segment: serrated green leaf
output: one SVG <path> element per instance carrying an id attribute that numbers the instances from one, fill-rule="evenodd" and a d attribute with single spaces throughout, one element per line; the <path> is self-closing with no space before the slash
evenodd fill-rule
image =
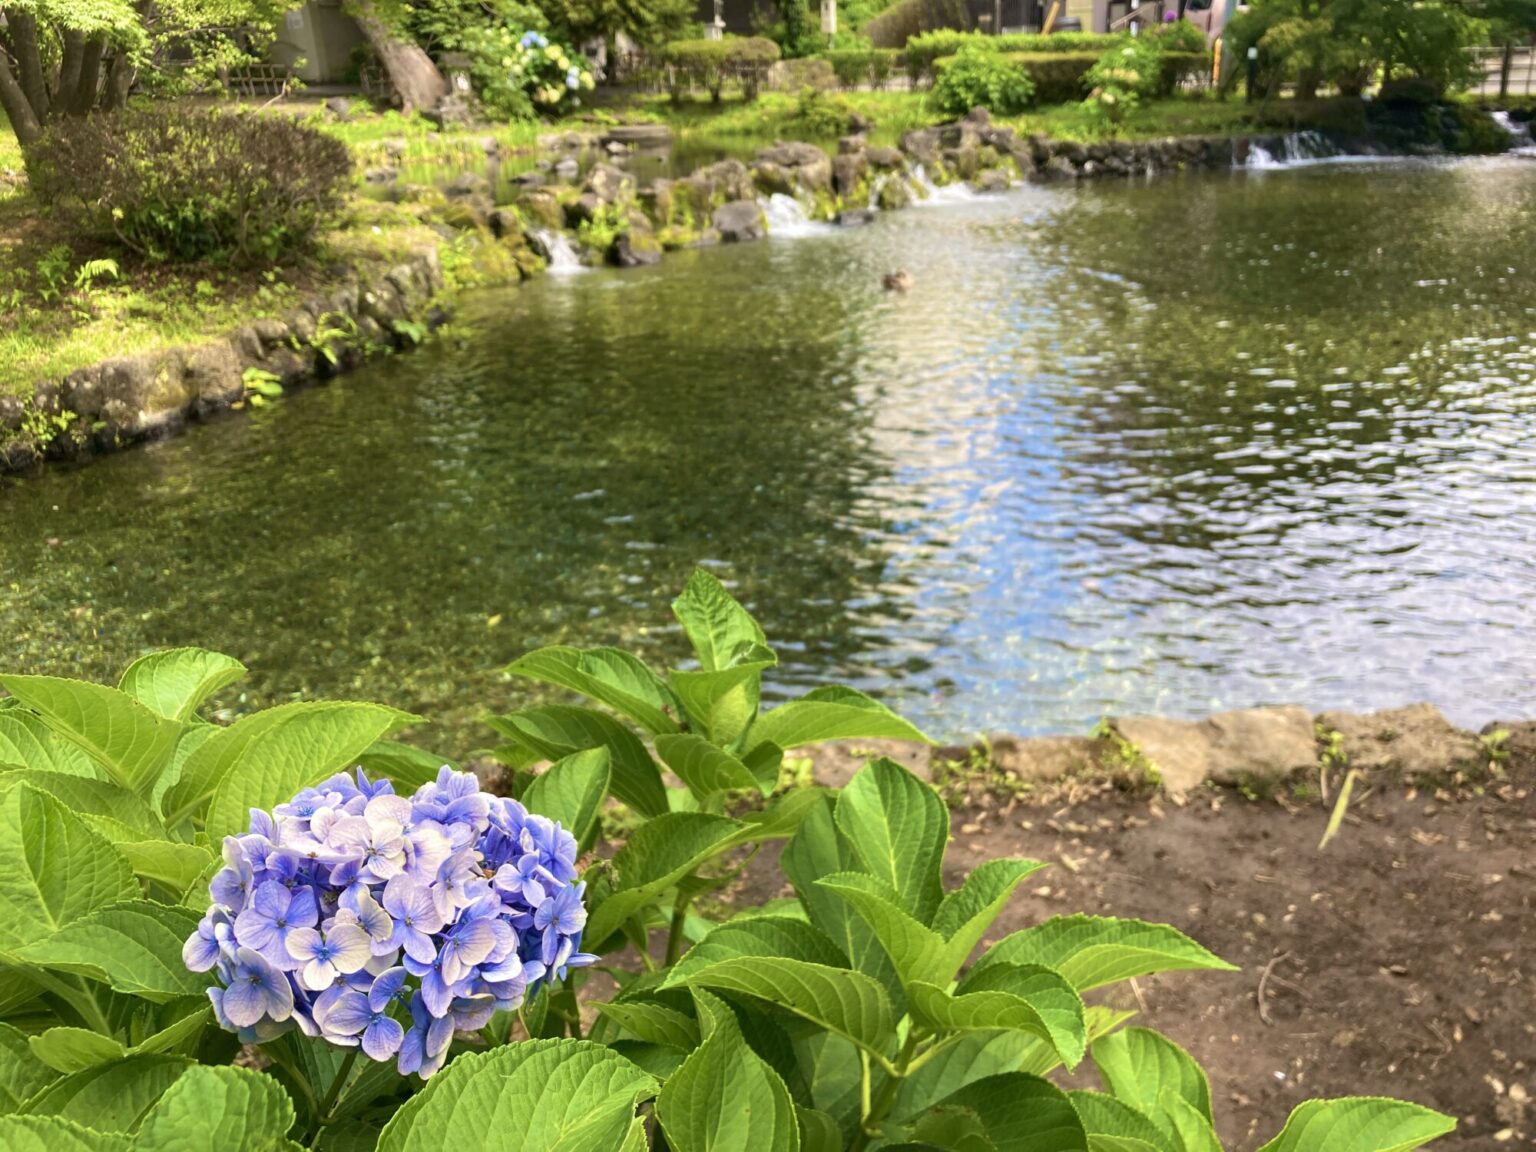
<path id="1" fill-rule="evenodd" d="M 219 862 L 210 851 L 198 845 L 156 840 L 119 841 L 115 843 L 137 876 L 164 884 L 172 893 L 179 894 Z"/>
<path id="2" fill-rule="evenodd" d="M 706 861 L 739 842 L 744 826 L 741 822 L 703 813 L 670 813 L 643 823 L 614 857 L 612 862 L 617 878 L 615 889 L 591 911 L 586 930 L 586 941 L 598 947 L 633 914 L 684 878 Z"/>
<path id="3" fill-rule="evenodd" d="M 51 795 L 70 811 L 82 817 L 100 816 L 127 830 L 128 837 L 134 839 L 167 839 L 167 832 L 147 801 L 112 781 L 49 771 L 24 770 L 0 774 L 0 790 L 21 783 Z M 117 837 L 107 834 L 115 842 Z"/>
<path id="4" fill-rule="evenodd" d="M 772 800 L 762 809 L 741 816 L 744 827 L 743 838 L 752 841 L 761 841 L 783 839 L 795 833 L 803 819 L 819 806 L 826 794 L 824 789 L 809 787 L 787 792 Z"/>
<path id="5" fill-rule="evenodd" d="M 655 1093 L 656 1080 L 610 1049 L 582 1040 L 532 1040 L 456 1058 L 393 1116 L 380 1137 L 377 1152 L 438 1152 L 442 1149 L 473 1149 L 477 1152 L 605 1152 L 619 1147 L 627 1137 L 638 1104 Z"/>
<path id="6" fill-rule="evenodd" d="M 888 886 L 896 895 L 903 909 L 925 925 L 930 924 L 942 900 L 942 866 L 949 833 L 949 812 L 935 790 L 890 759 L 873 760 L 858 772 L 840 795 L 835 810 L 835 822 L 864 870 Z"/>
<path id="7" fill-rule="evenodd" d="M 771 742 L 786 750 L 811 744 L 850 739 L 886 739 L 934 743 L 926 734 L 872 698 L 852 688 L 825 685 L 759 716 L 750 733 L 751 744 Z"/>
<path id="8" fill-rule="evenodd" d="M 211 1006 L 203 1005 L 146 1038 L 129 1050 L 130 1054 L 176 1053 L 190 1056 L 195 1050 L 196 1042 L 213 1017 Z"/>
<path id="9" fill-rule="evenodd" d="M 710 964 L 725 960 L 749 957 L 785 957 L 807 961 L 830 967 L 841 967 L 846 963 L 833 944 L 816 928 L 802 920 L 783 916 L 755 916 L 729 921 L 716 927 L 682 956 L 666 976 L 662 987 L 676 987 L 687 982 L 691 974 Z"/>
<path id="10" fill-rule="evenodd" d="M 212 724 L 196 723 L 184 726 L 167 765 L 158 776 L 149 799 L 155 813 L 166 812 L 165 796 L 180 780 L 186 764 L 196 750 L 223 729 Z"/>
<path id="11" fill-rule="evenodd" d="M 160 717 L 124 693 L 110 687 L 54 677 L 2 675 L 0 685 L 38 715 L 59 735 L 81 747 L 119 785 L 147 797 L 169 756 L 180 730 L 179 725 Z"/>
<path id="12" fill-rule="evenodd" d="M 708 1037 L 667 1080 L 657 1100 L 656 1111 L 670 1147 L 677 1152 L 747 1152 L 756 1149 L 795 1152 L 800 1148 L 799 1126 L 789 1091 L 777 1073 L 745 1043 L 733 1017 L 726 1011 L 715 1018 L 715 1026 Z"/>
<path id="13" fill-rule="evenodd" d="M 523 794 L 522 803 L 531 811 L 557 821 L 581 843 L 585 843 L 596 825 L 603 800 L 610 787 L 610 754 L 607 748 L 599 747 L 575 753 L 556 762 L 533 780 Z"/>
<path id="14" fill-rule="evenodd" d="M 1086 1045 L 1086 1027 L 1081 999 L 1066 981 L 1051 970 L 1037 966 L 999 967 L 987 973 L 969 975 L 953 996 L 932 984 L 914 983 L 908 990 L 909 1006 L 915 1021 L 937 1032 L 1010 1028 L 1024 1030 L 1050 1043 L 1069 1068 L 1081 1061 Z"/>
<path id="15" fill-rule="evenodd" d="M 45 968 L 76 973 L 106 983 L 118 991 L 161 1002 L 184 996 L 200 996 L 209 983 L 208 975 L 188 972 L 180 956 L 183 943 L 195 930 L 199 917 L 189 909 L 140 900 L 105 907 L 63 926 L 47 939 L 13 950 L 20 961 Z"/>
<path id="16" fill-rule="evenodd" d="M 524 655 L 507 667 L 507 673 L 566 688 L 584 695 L 625 715 L 653 734 L 677 732 L 679 727 L 674 715 L 681 711 L 681 705 L 665 682 L 638 658 L 620 649 L 603 647 L 583 650 L 563 645 L 542 648 Z"/>
<path id="17" fill-rule="evenodd" d="M 199 1066 L 188 1069 L 164 1094 L 145 1117 L 135 1142 L 137 1147 L 166 1152 L 280 1152 L 289 1147 L 286 1135 L 295 1118 L 290 1098 L 275 1079 L 248 1068 Z"/>
<path id="18" fill-rule="evenodd" d="M 193 1064 L 187 1058 L 168 1055 L 133 1055 L 118 1061 L 97 1065 L 54 1081 L 25 1106 L 25 1115 L 58 1116 L 107 1131 L 134 1132 L 158 1099 Z"/>
<path id="19" fill-rule="evenodd" d="M 104 780 L 108 779 L 105 770 L 99 767 L 81 747 L 56 735 L 40 717 L 17 706 L 0 711 L 0 763 L 28 769 Z"/>
<path id="20" fill-rule="evenodd" d="M 1048 1081 L 1021 1073 L 1008 1073 L 988 1077 L 971 1083 L 939 1102 L 928 1115 L 956 1112 L 975 1118 L 991 1145 L 1009 1152 L 1088 1152 L 1087 1135 L 1067 1096 Z M 920 1134 L 925 1126 L 921 1117 L 913 1128 Z"/>
<path id="21" fill-rule="evenodd" d="M 1056 969 L 1080 992 L 1134 977 L 1175 970 L 1238 970 L 1170 926 L 1129 919 L 1104 918 L 1080 914 L 1052 919 L 1004 938 L 977 961 L 978 969 L 996 963 L 1037 964 Z"/>
<path id="22" fill-rule="evenodd" d="M 933 927 L 948 943 L 945 960 L 952 972 L 959 969 L 967 960 L 1024 879 L 1047 866 L 1044 862 L 1024 859 L 996 859 L 984 862 L 971 872 L 960 888 L 945 894 L 933 922 Z"/>
<path id="23" fill-rule="evenodd" d="M 349 767 L 381 737 L 413 719 L 408 714 L 379 705 L 344 702 L 297 702 L 253 714 L 209 738 L 189 757 L 180 781 L 167 795 L 167 803 L 179 814 L 194 812 L 205 795 L 209 797 L 205 827 L 211 844 L 221 844 L 225 836 L 242 834 L 249 828 L 251 808 L 268 810 L 289 800 L 299 791 Z"/>
<path id="24" fill-rule="evenodd" d="M 758 653 L 762 659 L 741 659 L 730 668 L 718 671 L 672 671 L 669 675 L 672 688 L 685 709 L 694 729 L 701 732 L 717 745 L 734 746 L 756 718 L 760 704 L 762 672 L 776 665 L 778 658 L 765 649 Z"/>
<path id="25" fill-rule="evenodd" d="M 953 979 L 957 967 L 948 967 L 945 942 L 937 933 L 920 923 L 895 903 L 894 894 L 876 877 L 863 873 L 834 873 L 817 881 L 817 885 L 834 893 L 850 905 L 869 927 L 889 958 L 904 987 L 917 981 L 942 985 Z"/>
<path id="26" fill-rule="evenodd" d="M 104 1133 L 75 1122 L 55 1117 L 39 1116 L 0 1116 L 0 1147 L 9 1152 L 129 1152 L 130 1138 L 122 1133 Z"/>
<path id="27" fill-rule="evenodd" d="M 123 674 L 118 688 L 161 717 L 178 723 L 190 720 L 202 704 L 216 692 L 244 677 L 247 671 L 243 664 L 229 656 L 193 647 L 186 647 L 150 653 L 133 662 Z"/>
<path id="28" fill-rule="evenodd" d="M 1160 1101 L 1161 1110 L 1169 1119 L 1179 1152 L 1223 1152 L 1223 1148 L 1211 1122 L 1187 1101 L 1170 1090 L 1164 1094 Z"/>
<path id="29" fill-rule="evenodd" d="M 801 1152 L 844 1152 L 845 1144 L 841 1129 L 832 1117 L 821 1111 L 796 1105 L 795 1112 L 799 1127 Z"/>
<path id="30" fill-rule="evenodd" d="M 758 779 L 744 763 L 700 736 L 691 734 L 658 735 L 654 742 L 658 755 L 699 800 L 703 801 L 718 793 L 734 790 L 757 790 Z"/>
<path id="31" fill-rule="evenodd" d="M 61 1073 L 68 1074 L 125 1057 L 128 1053 L 117 1040 L 88 1029 L 62 1026 L 51 1028 L 29 1038 L 29 1046 L 34 1057 L 47 1067 Z"/>
<path id="32" fill-rule="evenodd" d="M 112 845 L 51 796 L 23 785 L 10 788 L 0 798 L 0 953 L 11 954 L 22 947 L 50 937 L 61 928 L 105 906 L 139 895 L 139 887 L 127 862 Z"/>
<path id="33" fill-rule="evenodd" d="M 1116 1010 L 1100 1004 L 1086 1006 L 1085 1017 L 1085 1035 L 1090 1045 L 1099 1038 L 1112 1032 L 1137 1014 L 1135 1010 Z M 1016 1070 L 1042 1076 L 1061 1066 L 1063 1062 L 1059 1054 L 1051 1044 L 1036 1037 L 1029 1037 L 1029 1046 Z"/>
<path id="34" fill-rule="evenodd" d="M 1026 1033 L 1014 1030 L 985 1030 L 956 1033 L 939 1042 L 901 1083 L 889 1115 L 898 1122 L 906 1122 L 972 1081 L 1007 1072 L 1020 1071 L 1023 1058 L 1033 1047 L 1048 1043 Z"/>
<path id="35" fill-rule="evenodd" d="M 633 1001 L 599 1003 L 598 1010 L 640 1041 L 672 1048 L 690 1053 L 700 1042 L 699 1028 L 696 1021 L 680 1012 L 657 1003 Z"/>
<path id="36" fill-rule="evenodd" d="M 1108 1094 L 1086 1091 L 1074 1091 L 1067 1094 L 1088 1135 L 1091 1149 L 1095 1152 L 1102 1148 L 1109 1152 L 1183 1152 L 1172 1141 L 1171 1137 L 1129 1103 Z"/>
<path id="37" fill-rule="evenodd" d="M 756 957 L 715 962 L 689 974 L 691 985 L 757 997 L 844 1037 L 882 1058 L 887 1055 L 894 1037 L 894 1019 L 889 998 L 879 984 L 861 972 L 779 957 Z"/>
<path id="38" fill-rule="evenodd" d="M 1280 1134 L 1260 1148 L 1257 1152 L 1409 1152 L 1453 1131 L 1457 1124 L 1453 1118 L 1415 1104 L 1386 1098 L 1350 1097 L 1341 1099 L 1307 1101 L 1293 1110 Z"/>
<path id="39" fill-rule="evenodd" d="M 1128 1028 L 1096 1040 L 1091 1047 L 1092 1059 L 1108 1091 L 1114 1096 L 1146 1116 L 1166 1132 L 1173 1132 L 1173 1123 L 1164 1106 L 1164 1097 L 1170 1092 L 1186 1101 L 1208 1122 L 1213 1122 L 1210 1088 L 1205 1072 L 1184 1049 L 1158 1032 L 1142 1028 Z"/>
<path id="40" fill-rule="evenodd" d="M 486 720 L 491 726 L 546 759 L 558 760 L 584 750 L 605 746 L 610 754 L 611 789 L 616 797 L 644 816 L 658 817 L 670 810 L 659 767 L 633 732 L 614 718 L 591 709 L 554 705 L 522 710 Z"/>
<path id="41" fill-rule="evenodd" d="M 766 636 L 758 623 L 734 598 L 719 579 L 702 570 L 695 570 L 682 594 L 672 604 L 673 613 L 682 625 L 705 672 L 714 672 L 729 668 L 745 653 L 755 648 L 767 648 Z"/>
<path id="42" fill-rule="evenodd" d="M 0 1022 L 0 1116 L 15 1112 L 57 1076 L 56 1072 L 36 1059 L 29 1045 L 29 1037 L 10 1024 Z"/>

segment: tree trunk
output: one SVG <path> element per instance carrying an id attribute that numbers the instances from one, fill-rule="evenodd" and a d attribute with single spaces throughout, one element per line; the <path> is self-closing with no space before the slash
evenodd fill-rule
<path id="1" fill-rule="evenodd" d="M 125 52 L 119 51 L 109 63 L 105 84 L 100 99 L 100 106 L 103 111 L 110 112 L 120 110 L 125 106 L 135 75 L 135 70 L 131 59 Z"/>
<path id="2" fill-rule="evenodd" d="M 356 15 L 358 24 L 399 98 L 405 113 L 435 108 L 441 99 L 448 94 L 448 85 L 429 56 L 415 43 L 397 37 L 377 15 L 370 3 L 358 4 Z"/>
<path id="3" fill-rule="evenodd" d="M 38 122 L 46 122 L 49 113 L 50 97 L 40 50 L 36 17 L 30 13 L 12 10 L 7 17 L 10 30 L 11 44 L 20 84 Z"/>
<path id="4" fill-rule="evenodd" d="M 71 98 L 68 94 L 74 93 L 78 87 L 81 65 L 86 42 L 84 34 L 77 31 L 66 31 L 62 38 L 61 61 L 55 92 L 55 96 L 61 103 Z"/>
<path id="5" fill-rule="evenodd" d="M 1499 100 L 1507 99 L 1513 63 L 1514 49 L 1513 41 L 1508 41 L 1504 44 L 1501 62 Z"/>
<path id="6" fill-rule="evenodd" d="M 72 93 L 64 93 L 60 102 L 67 113 L 78 116 L 86 116 L 91 112 L 96 102 L 101 80 L 101 69 L 106 49 L 106 39 L 103 35 L 88 39 L 82 53 L 78 80 Z"/>
<path id="7" fill-rule="evenodd" d="M 18 141 L 24 146 L 34 143 L 42 134 L 42 125 L 36 116 L 12 68 L 10 58 L 0 50 L 0 107 L 4 112 Z"/>

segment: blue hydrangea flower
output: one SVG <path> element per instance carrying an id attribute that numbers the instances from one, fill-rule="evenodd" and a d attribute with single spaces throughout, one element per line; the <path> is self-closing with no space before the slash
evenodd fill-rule
<path id="1" fill-rule="evenodd" d="M 433 1075 L 447 1061 L 454 1032 L 479 1030 L 497 1011 L 515 1010 L 546 981 L 596 960 L 579 949 L 586 916 L 576 869 L 577 842 L 559 824 L 527 811 L 518 802 L 481 792 L 473 775 L 446 768 L 409 798 L 398 796 L 389 781 L 339 774 L 267 812 L 253 810 L 249 832 L 224 841 L 224 866 L 210 881 L 211 906 L 183 947 L 183 959 L 190 971 L 213 971 L 218 983 L 208 991 L 219 1023 L 248 1042 L 263 1042 L 294 1028 L 381 1061 L 394 1059 L 401 1074 Z"/>

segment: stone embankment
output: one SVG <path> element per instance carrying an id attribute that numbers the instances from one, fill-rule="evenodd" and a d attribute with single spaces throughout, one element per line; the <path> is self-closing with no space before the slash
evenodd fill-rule
<path id="1" fill-rule="evenodd" d="M 784 142 L 759 150 L 751 163 L 731 158 L 701 168 L 685 178 L 641 183 L 615 163 L 599 162 L 584 175 L 571 154 L 517 177 L 510 201 L 498 204 L 485 177 L 465 173 L 441 190 L 403 185 L 395 168 L 369 169 L 366 180 L 420 215 L 445 241 L 497 247 L 495 266 L 526 278 L 563 259 L 625 267 L 657 263 L 666 250 L 757 240 L 768 234 L 774 206 L 806 219 L 854 226 L 928 196 L 939 186 L 962 183 L 980 193 L 1002 191 L 1021 181 L 1063 182 L 1242 166 L 1254 148 L 1280 151 L 1278 138 L 1191 137 L 1084 145 L 1019 134 L 977 109 L 957 122 L 905 133 L 898 147 L 872 145 L 861 133 L 842 138 L 834 154 L 804 142 Z M 174 433 L 187 423 L 236 406 L 265 383 L 289 386 L 342 373 L 383 349 L 411 347 L 442 316 L 444 277 L 435 251 L 425 251 L 370 283 L 347 282 L 282 315 L 257 317 L 225 337 L 192 347 L 111 359 L 38 384 L 29 400 L 0 397 L 0 472 L 24 469 L 42 459 L 71 459 Z"/>
<path id="2" fill-rule="evenodd" d="M 1320 767 L 1389 775 L 1414 783 L 1440 784 L 1460 779 L 1478 779 L 1512 755 L 1536 759 L 1536 722 L 1492 724 L 1479 734 L 1454 727 L 1433 704 L 1417 704 L 1373 713 L 1324 712 L 1316 715 L 1300 707 L 1268 707 L 1222 712 L 1195 722 L 1148 716 L 1109 718 L 1092 735 L 1025 738 L 998 733 L 972 746 L 933 747 L 897 741 L 851 741 L 806 749 L 816 781 L 832 786 L 844 785 L 869 755 L 888 755 L 938 784 L 953 779 L 964 788 L 1018 790 L 1075 780 L 1112 780 L 1135 786 L 1154 786 L 1178 796 L 1212 784 L 1268 793 L 1292 779 L 1315 784 Z"/>

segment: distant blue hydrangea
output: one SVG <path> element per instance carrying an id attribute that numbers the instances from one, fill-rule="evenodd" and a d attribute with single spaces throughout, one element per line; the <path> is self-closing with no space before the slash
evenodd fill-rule
<path id="1" fill-rule="evenodd" d="M 565 77 L 566 84 L 569 89 L 574 90 L 578 89 L 580 85 L 581 74 L 579 68 L 573 66 L 567 69 Z"/>
<path id="2" fill-rule="evenodd" d="M 547 48 L 549 43 L 546 37 L 537 31 L 527 31 L 520 40 L 521 47 L 526 48 L 535 47 L 541 49 Z"/>
<path id="3" fill-rule="evenodd" d="M 567 831 L 509 799 L 480 792 L 475 776 L 446 768 L 408 799 L 395 794 L 390 782 L 338 775 L 268 812 L 252 810 L 250 832 L 223 841 L 224 866 L 209 883 L 213 904 L 183 948 L 183 959 L 191 971 L 215 970 L 219 985 L 208 990 L 219 1023 L 248 1042 L 266 1041 L 294 1027 L 340 1046 L 358 1047 L 374 1061 L 396 1060 L 399 1072 L 429 1077 L 444 1065 L 455 1030 L 479 1030 L 496 1012 L 516 1009 L 543 983 L 596 960 L 579 949 L 587 915 L 575 866 L 577 844 Z"/>

